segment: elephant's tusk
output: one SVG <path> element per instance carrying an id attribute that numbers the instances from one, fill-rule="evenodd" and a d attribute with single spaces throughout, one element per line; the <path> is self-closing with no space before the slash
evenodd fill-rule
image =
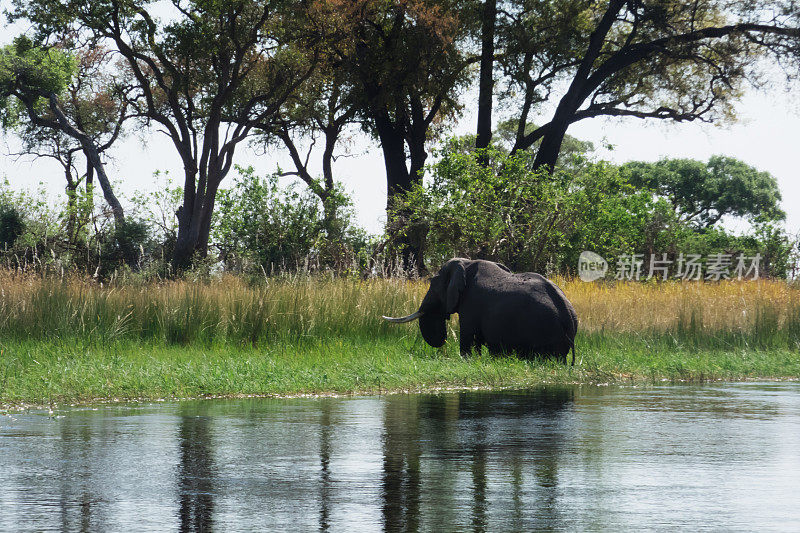
<path id="1" fill-rule="evenodd" d="M 420 311 L 416 311 L 416 312 L 412 314 L 405 317 L 400 317 L 398 318 L 385 316 L 381 317 L 390 322 L 397 323 L 404 323 L 409 322 L 418 318 L 424 314 Z"/>

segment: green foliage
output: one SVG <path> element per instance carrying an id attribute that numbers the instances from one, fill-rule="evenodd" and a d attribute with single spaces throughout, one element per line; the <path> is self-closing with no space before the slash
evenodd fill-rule
<path id="1" fill-rule="evenodd" d="M 563 270 L 566 264 L 577 263 L 577 257 L 583 249 L 603 250 L 613 254 L 633 250 L 641 240 L 654 207 L 651 195 L 638 192 L 623 179 L 614 167 L 607 164 L 591 164 L 577 175 L 560 171 L 551 176 L 547 171 L 531 169 L 532 154 L 523 151 L 510 156 L 504 151 L 491 148 L 486 152 L 490 161 L 489 167 L 482 165 L 477 153 L 463 152 L 457 142 L 447 145 L 439 155 L 439 161 L 430 168 L 431 182 L 429 187 L 418 187 L 408 195 L 402 209 L 410 209 L 416 219 L 428 229 L 426 255 L 431 264 L 440 264 L 449 257 L 458 256 L 496 260 L 515 270 L 547 271 L 556 269 Z"/>
<path id="2" fill-rule="evenodd" d="M 22 256 L 26 255 L 30 249 L 48 250 L 53 241 L 53 237 L 59 234 L 62 215 L 59 210 L 52 207 L 47 195 L 44 184 L 40 182 L 37 191 L 14 191 L 7 179 L 0 183 L 0 204 L 7 210 L 13 211 L 19 215 L 23 230 L 14 241 L 14 245 L 5 250 L 5 255 L 16 254 Z"/>
<path id="3" fill-rule="evenodd" d="M 13 206 L 0 203 L 0 247 L 6 249 L 13 246 L 18 237 L 24 232 L 24 223 L 21 213 Z"/>
<path id="4" fill-rule="evenodd" d="M 592 250 L 612 261 L 621 254 L 667 254 L 675 259 L 679 253 L 708 255 L 718 253 L 761 255 L 761 275 L 784 277 L 790 265 L 795 243 L 774 223 L 761 221 L 767 213 L 780 214 L 775 196 L 763 193 L 762 198 L 772 198 L 771 202 L 749 204 L 764 208 L 748 217 L 756 223 L 749 233 L 737 236 L 717 227 L 698 226 L 693 219 L 687 220 L 669 199 L 638 183 L 630 183 L 631 166 L 617 167 L 607 163 L 583 161 L 579 166 L 562 166 L 552 174 L 534 170 L 531 163 L 533 155 L 522 150 L 511 156 L 503 149 L 491 148 L 486 152 L 490 165 L 483 165 L 478 154 L 466 150 L 461 139 L 456 139 L 444 147 L 430 171 L 430 183 L 413 190 L 398 208 L 410 212 L 416 228 L 423 227 L 427 234 L 425 261 L 434 266 L 453 256 L 490 259 L 504 263 L 514 271 L 529 271 L 573 273 L 581 251 Z M 720 206 L 726 200 L 727 212 L 743 212 L 744 201 L 736 209 L 725 198 L 736 198 L 734 194 L 721 194 L 714 205 Z M 741 169 L 741 165 L 722 158 L 714 158 L 714 168 Z M 761 175 L 747 183 L 775 183 Z M 697 201 L 687 195 L 680 198 L 687 204 Z M 718 171 L 714 176 L 731 176 L 731 172 Z M 778 193 L 776 188 L 765 186 L 766 190 Z M 724 189 L 727 178 L 720 178 Z"/>
<path id="5" fill-rule="evenodd" d="M 550 179 L 547 173 L 528 171 L 528 158 L 526 153 L 511 157 L 490 148 L 488 154 L 493 163 L 489 168 L 480 164 L 475 154 L 463 152 L 451 144 L 445 147 L 440 160 L 431 170 L 432 183 L 429 188 L 419 186 L 409 194 L 400 209 L 410 209 L 414 217 L 428 228 L 427 250 L 432 264 L 441 264 L 450 256 L 464 256 L 500 260 L 513 269 L 538 263 L 546 241 L 557 229 L 552 214 L 559 210 L 558 180 Z"/>
<path id="6" fill-rule="evenodd" d="M 144 264 L 151 262 L 157 251 L 153 244 L 148 225 L 133 219 L 118 223 L 114 222 L 111 213 L 104 209 L 105 205 L 94 206 L 90 193 L 80 190 L 70 191 L 70 195 L 61 203 L 54 205 L 42 184 L 34 191 L 13 191 L 7 181 L 0 184 L 0 206 L 17 214 L 22 225 L 22 230 L 12 244 L 0 245 L 0 264 L 7 268 L 24 271 L 32 270 L 41 272 L 54 271 L 60 274 L 71 271 L 105 276 L 113 274 L 116 269 L 123 267 L 137 269 Z"/>
<path id="7" fill-rule="evenodd" d="M 710 227 L 726 215 L 746 218 L 754 222 L 762 222 L 782 220 L 786 217 L 779 207 L 781 196 L 776 179 L 768 173 L 760 171 L 734 158 L 723 156 L 712 156 L 707 163 L 689 159 L 663 159 L 655 163 L 633 162 L 623 165 L 623 170 L 631 184 L 637 187 L 650 189 L 669 202 L 684 222 L 700 227 Z"/>
<path id="8" fill-rule="evenodd" d="M 24 108 L 14 96 L 21 95 L 35 102 L 49 93 L 60 94 L 68 85 L 76 70 L 76 62 L 70 54 L 60 49 L 37 46 L 27 36 L 21 36 L 14 39 L 13 44 L 0 48 L 0 118 L 4 128 L 12 127 L 18 123 Z"/>
<path id="9" fill-rule="evenodd" d="M 169 174 L 156 171 L 153 176 L 155 188 L 144 192 L 135 192 L 130 199 L 133 206 L 133 212 L 138 219 L 147 225 L 148 229 L 157 241 L 168 247 L 174 245 L 178 228 L 176 213 L 183 200 L 183 187 L 175 186 L 171 180 Z"/>
<path id="10" fill-rule="evenodd" d="M 149 247 L 149 238 L 148 227 L 146 223 L 128 218 L 123 222 L 116 222 L 110 237 L 102 246 L 101 255 L 103 263 L 106 268 L 125 265 L 134 268 L 138 268 L 145 256 L 145 247 Z"/>
<path id="11" fill-rule="evenodd" d="M 325 252 L 343 253 L 342 246 L 348 251 L 357 252 L 365 246 L 365 233 L 353 226 L 349 198 L 340 190 L 329 198 L 337 218 L 326 223 L 320 199 L 306 189 L 298 189 L 295 183 L 281 188 L 277 173 L 263 178 L 257 176 L 252 168 L 237 168 L 239 173 L 232 188 L 219 191 L 217 203 L 218 209 L 212 230 L 212 242 L 220 253 L 220 257 L 229 268 L 241 268 L 251 261 L 267 272 L 293 270 L 310 262 L 324 264 L 336 259 Z"/>

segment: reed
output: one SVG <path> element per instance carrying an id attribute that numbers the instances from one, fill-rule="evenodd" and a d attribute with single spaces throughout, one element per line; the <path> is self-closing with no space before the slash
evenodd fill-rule
<path id="1" fill-rule="evenodd" d="M 409 334 L 413 329 L 387 324 L 380 317 L 385 314 L 407 314 L 417 307 L 427 287 L 426 282 L 397 279 L 362 280 L 300 275 L 271 279 L 254 284 L 232 276 L 204 282 L 181 281 L 103 286 L 86 279 L 44 279 L 7 272 L 0 274 L 0 338 L 27 339 L 54 339 L 77 338 L 102 343 L 123 340 L 155 341 L 170 345 L 208 344 L 212 343 L 257 345 L 269 340 L 356 336 L 361 337 L 396 337 Z M 689 346 L 796 347 L 800 339 L 800 286 L 780 280 L 653 283 L 584 283 L 578 280 L 556 279 L 578 311 L 580 335 L 627 334 L 666 339 Z"/>
<path id="2" fill-rule="evenodd" d="M 104 287 L 87 280 L 46 280 L 7 274 L 0 278 L 0 338 L 25 339 L 54 339 L 79 338 L 104 343 L 126 339 L 162 342 L 169 345 L 225 343 L 256 345 L 269 340 L 337 336 L 396 336 L 402 334 L 381 319 L 382 314 L 397 313 L 414 306 L 424 289 L 422 284 L 400 280 L 355 280 L 300 276 L 251 285 L 238 278 L 227 277 L 204 283 L 183 281 Z"/>

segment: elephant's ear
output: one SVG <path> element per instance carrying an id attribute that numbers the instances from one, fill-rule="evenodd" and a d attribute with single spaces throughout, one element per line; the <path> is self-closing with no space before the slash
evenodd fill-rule
<path id="1" fill-rule="evenodd" d="M 446 324 L 446 317 L 439 314 L 430 313 L 424 315 L 419 318 L 419 323 L 420 331 L 425 341 L 430 345 L 437 348 L 443 346 L 446 340 L 447 333 Z"/>
<path id="2" fill-rule="evenodd" d="M 447 314 L 452 314 L 456 312 L 461 294 L 466 286 L 466 275 L 463 263 L 460 261 L 453 261 L 449 268 L 449 280 L 446 297 L 446 310 Z"/>

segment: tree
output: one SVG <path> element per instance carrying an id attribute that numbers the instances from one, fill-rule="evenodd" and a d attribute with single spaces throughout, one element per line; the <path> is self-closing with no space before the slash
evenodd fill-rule
<path id="1" fill-rule="evenodd" d="M 552 174 L 532 166 L 533 153 L 522 151 L 512 155 L 491 145 L 483 153 L 465 149 L 464 139 L 455 139 L 445 146 L 430 171 L 432 179 L 429 185 L 416 187 L 406 198 L 409 209 L 428 226 L 426 253 L 431 262 L 441 263 L 454 256 L 487 259 L 502 262 L 515 271 L 564 272 L 573 269 L 581 252 L 586 249 L 613 254 L 633 251 L 646 244 L 646 229 L 658 203 L 649 191 L 640 191 L 631 186 L 614 166 L 603 163 L 588 164 L 579 168 L 566 170 L 558 169 Z"/>
<path id="2" fill-rule="evenodd" d="M 497 43 L 503 47 L 494 56 L 503 74 L 506 96 L 517 102 L 517 135 L 513 151 L 524 150 L 539 142 L 535 164 L 553 169 L 567 129 L 577 121 L 600 116 L 713 121 L 733 117 L 733 105 L 746 81 L 758 82 L 759 63 L 767 54 L 778 60 L 796 57 L 800 50 L 800 13 L 794 0 L 787 0 L 732 3 L 720 0 L 698 0 L 691 2 L 675 2 L 671 0 L 554 0 L 546 2 L 533 0 L 519 3 L 506 3 L 498 10 Z M 542 104 L 552 102 L 557 91 L 561 94 L 550 120 L 533 129 L 529 129 L 529 121 Z M 796 74 L 797 61 L 784 62 L 788 74 Z"/>
<path id="3" fill-rule="evenodd" d="M 4 249 L 12 247 L 19 236 L 23 233 L 25 226 L 22 214 L 12 205 L 8 205 L 5 203 L 0 203 L 0 246 Z"/>
<path id="4" fill-rule="evenodd" d="M 555 167 L 568 167 L 577 162 L 584 161 L 590 157 L 595 148 L 594 144 L 590 141 L 581 140 L 568 134 L 564 138 Z M 507 152 L 512 152 L 515 145 L 518 129 L 518 124 L 514 119 L 502 121 L 497 125 L 494 135 L 497 145 Z M 538 148 L 538 142 L 527 149 L 518 151 L 531 152 L 534 156 Z M 536 129 L 537 125 L 529 124 L 525 131 L 530 132 Z"/>
<path id="5" fill-rule="evenodd" d="M 477 132 L 474 147 L 478 150 L 488 148 L 492 137 L 492 111 L 493 105 L 495 36 L 497 13 L 497 0 L 485 0 L 481 14 L 481 49 L 479 79 L 479 94 L 477 124 Z"/>
<path id="6" fill-rule="evenodd" d="M 633 162 L 625 164 L 622 168 L 632 185 L 652 190 L 670 202 L 682 221 L 701 228 L 710 228 L 726 215 L 748 218 L 752 221 L 776 221 L 784 219 L 785 215 L 779 206 L 781 196 L 776 179 L 767 172 L 760 171 L 734 158 L 723 156 L 712 156 L 707 163 L 690 159 L 663 159 L 655 163 Z"/>
<path id="7" fill-rule="evenodd" d="M 467 80 L 466 67 L 478 59 L 467 57 L 459 46 L 467 28 L 458 16 L 468 3 L 445 0 L 406 0 L 395 2 L 368 0 L 345 2 L 330 0 L 321 16 L 336 22 L 339 34 L 330 45 L 338 67 L 343 70 L 355 97 L 353 101 L 364 128 L 379 140 L 386 170 L 387 188 L 387 210 L 390 215 L 387 229 L 391 236 L 405 235 L 398 243 L 406 268 L 415 261 L 420 269 L 422 239 L 405 230 L 412 222 L 403 211 L 392 207 L 422 179 L 422 171 L 428 156 L 426 145 L 434 127 L 459 111 L 458 90 Z"/>
<path id="8" fill-rule="evenodd" d="M 114 104 L 113 87 L 96 88 L 92 79 L 97 77 L 103 60 L 91 52 L 76 57 L 60 48 L 35 46 L 28 37 L 20 36 L 10 45 L 0 50 L 0 110 L 5 128 L 17 127 L 23 136 L 23 146 L 33 154 L 40 148 L 47 150 L 47 155 L 57 158 L 64 167 L 68 183 L 68 194 L 78 186 L 73 176 L 73 157 L 80 150 L 87 160 L 87 185 L 92 179 L 92 174 L 96 173 L 105 198 L 117 222 L 124 222 L 124 211 L 111 186 L 101 156 L 117 139 L 126 116 L 126 106 Z"/>
<path id="9" fill-rule="evenodd" d="M 363 244 L 363 232 L 353 225 L 349 211 L 342 209 L 338 210 L 338 256 L 328 255 L 325 244 L 332 238 L 327 232 L 324 207 L 317 196 L 308 188 L 298 189 L 295 182 L 286 187 L 279 186 L 277 173 L 262 178 L 256 175 L 251 167 L 244 169 L 237 167 L 238 173 L 234 187 L 220 190 L 219 213 L 213 226 L 214 244 L 220 251 L 220 257 L 228 268 L 242 268 L 253 261 L 258 266 L 257 273 L 299 269 L 303 265 L 307 268 L 314 268 L 322 265 L 335 268 L 338 273 L 353 265 L 351 261 L 341 262 L 347 255 L 352 262 L 353 255 Z"/>
<path id="10" fill-rule="evenodd" d="M 322 204 L 324 213 L 323 226 L 330 242 L 340 241 L 343 228 L 337 212 L 348 200 L 334 178 L 333 164 L 337 156 L 337 149 L 344 131 L 355 123 L 357 110 L 352 101 L 352 95 L 345 78 L 345 73 L 327 63 L 316 70 L 285 103 L 281 112 L 273 117 L 271 122 L 259 125 L 263 142 L 268 145 L 275 143 L 287 148 L 296 170 L 283 172 L 283 176 L 293 175 L 299 177 L 319 199 Z M 320 160 L 322 171 L 321 179 L 314 177 L 310 162 L 312 153 L 320 137 L 323 144 Z M 301 144 L 304 140 L 309 143 L 305 157 L 301 152 Z"/>
<path id="11" fill-rule="evenodd" d="M 176 270 L 187 268 L 195 252 L 203 257 L 207 252 L 213 209 L 219 186 L 232 167 L 236 150 L 258 124 L 277 112 L 282 104 L 313 70 L 315 62 L 311 42 L 320 36 L 301 24 L 305 4 L 297 1 L 236 0 L 230 1 L 172 0 L 169 16 L 163 21 L 155 17 L 156 3 L 146 0 L 15 0 L 14 17 L 31 20 L 42 38 L 59 34 L 67 28 L 96 45 L 107 45 L 125 65 L 133 94 L 128 101 L 136 116 L 168 136 L 184 165 L 183 202 L 177 213 L 178 231 L 172 263 Z"/>

